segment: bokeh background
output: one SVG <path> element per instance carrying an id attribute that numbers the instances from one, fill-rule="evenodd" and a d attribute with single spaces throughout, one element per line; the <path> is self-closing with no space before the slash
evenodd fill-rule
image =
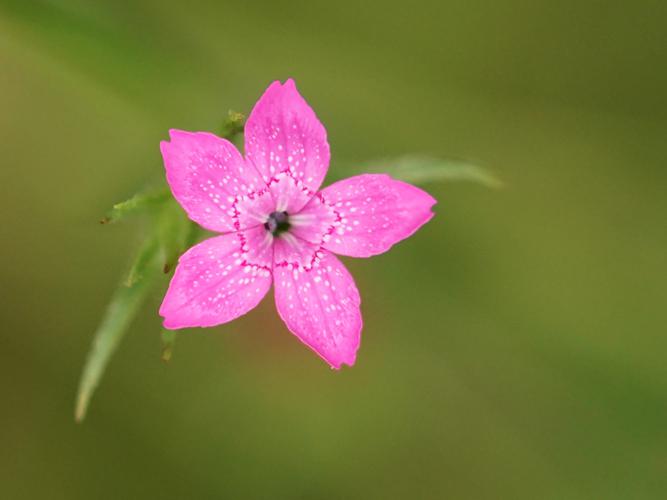
<path id="1" fill-rule="evenodd" d="M 667 246 L 667 9 L 663 1 L 473 0 L 360 2 L 38 1 L 1 1 L 0 6 L 0 395 L 0 497 L 7 499 L 410 498 L 495 499 L 658 499 L 667 496 L 666 250 Z M 416 153 L 481 160 L 507 183 L 498 192 L 468 182 L 427 185 L 439 202 L 436 217 L 414 237 L 384 255 L 369 260 L 346 260 L 362 293 L 365 329 L 356 367 L 335 372 L 293 338 L 277 318 L 271 297 L 246 317 L 226 326 L 181 334 L 169 365 L 160 361 L 158 293 L 137 320 L 110 365 L 83 425 L 73 423 L 74 398 L 80 371 L 95 328 L 146 227 L 140 218 L 108 227 L 97 223 L 106 210 L 161 172 L 158 144 L 170 128 L 216 130 L 229 108 L 247 112 L 271 80 L 293 77 L 328 129 L 334 163 Z"/>

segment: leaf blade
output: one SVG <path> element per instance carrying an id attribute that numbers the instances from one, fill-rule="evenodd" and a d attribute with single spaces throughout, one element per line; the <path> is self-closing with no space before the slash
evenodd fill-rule
<path id="1" fill-rule="evenodd" d="M 441 158 L 418 155 L 407 155 L 396 158 L 387 158 L 363 163 L 361 167 L 351 168 L 349 164 L 344 164 L 334 169 L 332 180 L 339 180 L 350 175 L 357 175 L 354 170 L 370 173 L 386 173 L 399 180 L 420 185 L 441 181 L 447 182 L 458 181 L 466 181 L 476 183 L 492 189 L 498 189 L 503 187 L 503 183 L 487 169 L 477 164 L 464 160 Z"/>
<path id="2" fill-rule="evenodd" d="M 160 273 L 156 262 L 159 251 L 159 245 L 148 240 L 158 240 L 153 235 L 143 244 L 130 273 L 134 278 L 128 287 L 127 280 L 118 287 L 111 300 L 100 324 L 93 337 L 93 342 L 87 357 L 81 376 L 77 393 L 75 409 L 75 420 L 80 423 L 85 417 L 92 396 L 107 366 L 110 359 L 127 331 L 129 325 L 136 315 Z M 134 270 L 140 267 L 142 272 Z"/>
<path id="3" fill-rule="evenodd" d="M 124 201 L 116 203 L 101 222 L 102 224 L 114 223 L 128 216 L 143 213 L 158 208 L 172 198 L 168 186 L 158 186 L 141 192 Z"/>

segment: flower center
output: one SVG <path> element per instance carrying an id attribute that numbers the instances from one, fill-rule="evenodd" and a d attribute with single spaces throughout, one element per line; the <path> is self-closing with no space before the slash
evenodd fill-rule
<path id="1" fill-rule="evenodd" d="M 267 231 L 271 232 L 273 235 L 277 235 L 286 231 L 290 228 L 288 213 L 284 211 L 280 212 L 277 211 L 270 214 L 267 221 L 264 225 Z"/>

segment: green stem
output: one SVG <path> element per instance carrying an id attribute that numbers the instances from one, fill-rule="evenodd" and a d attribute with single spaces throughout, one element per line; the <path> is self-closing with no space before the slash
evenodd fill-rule
<path id="1" fill-rule="evenodd" d="M 75 406 L 75 421 L 80 422 L 85 418 L 90 401 L 111 358 L 148 295 L 160 281 L 161 271 L 171 267 L 176 259 L 200 234 L 198 226 L 186 218 L 181 209 L 177 207 L 167 186 L 161 186 L 137 194 L 128 200 L 115 205 L 102 222 L 107 223 L 115 222 L 129 215 L 150 212 L 156 216 L 153 222 L 153 229 L 143 243 L 126 280 L 117 289 L 96 332 L 81 375 Z M 222 126 L 221 137 L 232 140 L 243 132 L 245 118 L 242 114 L 230 111 L 227 119 Z M 174 332 L 162 335 L 166 345 L 163 354 L 163 359 L 170 358 L 175 336 Z"/>

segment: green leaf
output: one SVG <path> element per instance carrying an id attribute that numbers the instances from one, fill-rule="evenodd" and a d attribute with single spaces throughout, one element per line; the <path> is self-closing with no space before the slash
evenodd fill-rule
<path id="1" fill-rule="evenodd" d="M 78 390 L 75 411 L 75 420 L 80 423 L 85 417 L 90 400 L 111 357 L 152 287 L 156 283 L 156 279 L 160 274 L 157 259 L 159 252 L 156 235 L 151 235 L 141 248 L 130 272 L 130 278 L 120 285 L 116 291 L 97 330 L 82 373 Z"/>
<path id="2" fill-rule="evenodd" d="M 166 186 L 160 186 L 146 190 L 135 195 L 131 198 L 125 201 L 115 204 L 107 214 L 105 218 L 100 221 L 104 224 L 113 223 L 127 216 L 143 213 L 159 208 L 166 202 L 172 199 L 170 189 Z"/>
<path id="3" fill-rule="evenodd" d="M 353 172 L 351 167 L 346 165 L 341 168 L 337 166 L 332 169 L 336 180 L 363 172 L 376 173 L 386 173 L 397 179 L 416 184 L 426 184 L 436 182 L 465 181 L 478 183 L 487 187 L 497 189 L 503 186 L 502 182 L 486 169 L 473 163 L 461 160 L 436 158 L 432 157 L 415 155 L 410 155 L 391 159 L 385 159 L 368 162 L 364 162 L 362 166 L 357 165 Z"/>
<path id="4" fill-rule="evenodd" d="M 101 223 L 113 223 L 127 216 L 144 213 L 151 213 L 157 216 L 152 220 L 153 230 L 142 245 L 125 281 L 116 291 L 97 331 L 83 370 L 78 391 L 75 412 L 75 419 L 80 422 L 84 419 L 92 396 L 104 372 L 109 361 L 145 299 L 160 275 L 160 268 L 166 273 L 173 268 L 179 256 L 188 248 L 195 243 L 202 233 L 198 225 L 189 220 L 183 210 L 172 197 L 169 189 L 165 184 L 142 192 L 123 202 L 116 204 Z M 240 113 L 230 111 L 227 120 L 223 123 L 220 136 L 232 140 L 243 132 L 245 116 Z M 176 332 L 164 331 L 162 335 L 163 341 L 162 359 L 168 361 L 172 355 Z"/>
<path id="5" fill-rule="evenodd" d="M 131 267 L 125 282 L 125 287 L 132 287 L 144 277 L 147 272 L 149 273 L 152 271 L 151 266 L 155 264 L 155 260 L 160 248 L 160 241 L 158 237 L 154 236 L 145 239 Z"/>

